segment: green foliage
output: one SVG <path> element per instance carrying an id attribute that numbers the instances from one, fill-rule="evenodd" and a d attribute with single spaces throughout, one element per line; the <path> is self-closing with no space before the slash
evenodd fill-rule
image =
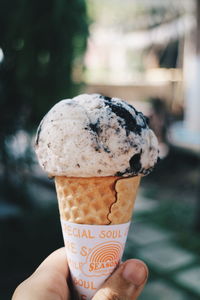
<path id="1" fill-rule="evenodd" d="M 33 124 L 37 124 L 47 110 L 57 101 L 63 98 L 72 95 L 72 85 L 71 74 L 74 57 L 83 53 L 85 47 L 87 34 L 87 24 L 85 4 L 84 0 L 52 0 L 48 1 L 28 0 L 2 0 L 0 3 L 0 48 L 3 50 L 4 58 L 0 64 L 0 109 L 1 113 L 0 124 L 0 128 L 3 136 L 15 132 L 15 130 L 25 124 L 31 128 Z"/>
<path id="2" fill-rule="evenodd" d="M 0 3 L 0 49 L 3 54 L 3 58 L 0 62 L 0 185 L 2 198 L 13 202 L 22 204 L 26 198 L 25 191 L 24 186 L 27 175 L 27 169 L 30 168 L 30 156 L 25 153 L 23 157 L 18 158 L 15 152 L 19 152 L 20 143 L 13 149 L 10 145 L 9 141 L 15 140 L 21 129 L 31 132 L 36 129 L 40 121 L 48 109 L 59 100 L 72 96 L 76 93 L 71 77 L 74 60 L 77 59 L 81 65 L 81 56 L 85 49 L 88 30 L 85 2 L 84 0 L 45 0 L 41 1 L 37 0 L 2 0 Z M 29 149 L 33 146 L 29 142 Z"/>

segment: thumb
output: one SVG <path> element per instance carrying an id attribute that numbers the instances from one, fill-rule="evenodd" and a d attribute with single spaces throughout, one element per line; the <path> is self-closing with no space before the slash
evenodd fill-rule
<path id="1" fill-rule="evenodd" d="M 93 300 L 136 300 L 142 291 L 147 280 L 148 274 L 148 269 L 146 265 L 142 261 L 135 259 L 130 259 L 119 266 L 119 267 L 108 279 L 98 291 L 92 299 Z"/>

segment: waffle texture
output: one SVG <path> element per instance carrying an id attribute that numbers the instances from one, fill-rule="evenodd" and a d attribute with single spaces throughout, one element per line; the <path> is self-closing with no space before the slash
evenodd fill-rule
<path id="1" fill-rule="evenodd" d="M 135 199 L 140 180 L 139 176 L 128 178 L 114 177 L 99 177 L 83 178 L 59 176 L 55 178 L 55 182 L 61 219 L 66 220 L 73 223 L 84 224 L 99 225 L 120 224 L 128 222 L 131 218 Z"/>
<path id="2" fill-rule="evenodd" d="M 127 222 L 131 220 L 134 205 L 137 194 L 137 192 L 140 182 L 141 177 L 139 176 L 135 176 L 137 177 L 126 178 L 117 180 L 115 186 L 116 195 L 116 199 L 115 203 L 111 206 L 111 210 L 108 216 L 108 217 L 111 222 L 111 224 L 122 224 Z"/>

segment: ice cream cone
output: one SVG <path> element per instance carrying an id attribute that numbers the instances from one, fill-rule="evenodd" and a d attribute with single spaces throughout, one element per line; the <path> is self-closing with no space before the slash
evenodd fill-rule
<path id="1" fill-rule="evenodd" d="M 138 187 L 140 182 L 140 176 L 130 177 L 131 178 L 109 177 L 102 177 L 82 178 L 58 176 L 55 180 L 61 219 L 70 222 L 80 224 L 101 225 L 122 224 L 130 221 Z"/>
<path id="2" fill-rule="evenodd" d="M 73 98 L 60 101 L 48 112 L 39 125 L 36 138 L 35 149 L 41 166 L 49 175 L 55 177 L 55 182 L 57 193 L 62 227 L 68 261 L 74 285 L 79 293 L 81 299 L 90 299 L 118 264 L 122 256 L 132 214 L 137 191 L 141 177 L 150 173 L 157 161 L 158 155 L 158 142 L 153 132 L 148 126 L 145 116 L 123 100 L 114 97 L 110 98 L 97 94 L 90 95 L 84 94 Z"/>
<path id="3" fill-rule="evenodd" d="M 89 178 L 75 177 L 56 176 L 55 181 L 62 227 L 68 261 L 75 289 L 78 293 L 80 299 L 85 299 L 89 300 L 118 264 L 123 254 L 124 248 L 137 191 L 140 181 L 140 176 L 124 178 L 114 176 L 106 177 L 93 177 Z"/>

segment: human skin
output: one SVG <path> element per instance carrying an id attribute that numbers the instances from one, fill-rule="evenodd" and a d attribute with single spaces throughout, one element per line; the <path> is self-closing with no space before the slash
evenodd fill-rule
<path id="1" fill-rule="evenodd" d="M 68 300 L 72 299 L 70 296 L 70 290 L 66 280 L 69 278 L 69 272 L 65 250 L 64 248 L 61 248 L 49 255 L 41 264 L 32 275 L 17 287 L 12 297 L 12 300 Z M 144 288 L 148 275 L 148 268 L 142 261 L 135 259 L 130 259 L 120 265 L 110 277 L 106 281 L 93 297 L 92 300 L 136 300 Z"/>

